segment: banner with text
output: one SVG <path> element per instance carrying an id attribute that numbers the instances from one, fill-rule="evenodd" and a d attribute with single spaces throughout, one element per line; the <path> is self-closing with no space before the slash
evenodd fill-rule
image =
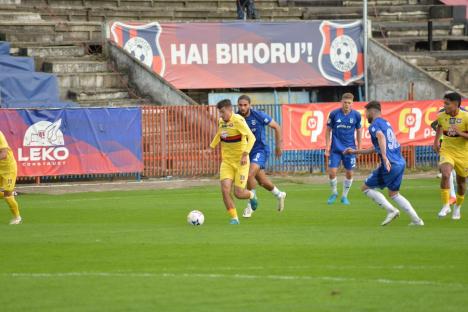
<path id="1" fill-rule="evenodd" d="M 360 21 L 348 22 L 316 21 L 299 22 L 247 23 L 238 21 L 222 23 L 163 23 L 153 22 L 149 24 L 113 22 L 109 25 L 108 38 L 121 47 L 179 89 L 239 88 L 348 85 L 363 78 L 363 58 L 362 25 Z"/>
<path id="2" fill-rule="evenodd" d="M 283 144 L 285 150 L 301 150 L 324 149 L 326 145 L 325 140 L 325 131 L 329 114 L 332 110 L 341 108 L 341 103 L 325 103 L 323 104 L 304 104 L 282 105 L 282 114 Z M 430 125 L 437 117 L 438 112 L 443 106 L 443 100 L 432 100 L 428 101 L 412 101 L 390 102 L 381 102 L 382 106 L 382 117 L 390 122 L 396 135 L 398 140 L 401 145 L 432 145 L 435 134 L 435 132 Z M 370 146 L 369 124 L 365 116 L 364 102 L 357 102 L 353 104 L 353 108 L 361 113 L 362 119 L 362 139 L 363 147 Z"/>
<path id="3" fill-rule="evenodd" d="M 141 108 L 91 108 L 89 109 L 56 109 L 46 110 L 0 109 L 0 129 L 4 134 L 17 160 L 18 170 L 18 176 L 46 176 L 76 174 L 92 174 L 141 172 L 143 168 L 141 140 L 142 140 Z"/>

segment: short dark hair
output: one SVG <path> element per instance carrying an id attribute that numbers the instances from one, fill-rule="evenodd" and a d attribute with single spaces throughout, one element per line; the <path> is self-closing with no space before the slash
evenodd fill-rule
<path id="1" fill-rule="evenodd" d="M 371 109 L 375 109 L 379 111 L 381 111 L 381 106 L 380 102 L 376 101 L 373 101 L 369 102 L 366 106 L 365 104 L 365 109 L 367 110 Z"/>
<path id="2" fill-rule="evenodd" d="M 232 103 L 231 103 L 230 99 L 224 99 L 220 101 L 216 104 L 217 109 L 220 109 L 226 107 L 232 107 Z"/>
<path id="3" fill-rule="evenodd" d="M 244 100 L 248 101 L 249 104 L 251 104 L 251 100 L 249 96 L 244 94 L 245 95 L 241 95 L 238 99 L 237 101 L 239 102 L 240 100 Z"/>
<path id="4" fill-rule="evenodd" d="M 460 107 L 462 99 L 461 95 L 456 92 L 446 92 L 443 99 L 448 99 L 446 100 L 457 102 L 458 106 L 459 107 Z"/>
<path id="5" fill-rule="evenodd" d="M 352 101 L 354 100 L 354 95 L 351 93 L 344 93 L 342 96 L 342 100 L 344 100 L 348 99 Z"/>

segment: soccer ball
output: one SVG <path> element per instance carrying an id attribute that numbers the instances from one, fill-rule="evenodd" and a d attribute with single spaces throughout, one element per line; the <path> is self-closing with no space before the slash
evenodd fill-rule
<path id="1" fill-rule="evenodd" d="M 198 226 L 203 224 L 204 222 L 204 217 L 203 213 L 197 210 L 194 210 L 190 212 L 187 217 L 187 222 L 191 225 Z"/>

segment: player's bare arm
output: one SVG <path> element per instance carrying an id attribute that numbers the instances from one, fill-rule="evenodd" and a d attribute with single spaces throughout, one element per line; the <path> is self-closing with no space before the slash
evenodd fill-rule
<path id="1" fill-rule="evenodd" d="M 325 135 L 326 145 L 325 152 L 325 156 L 329 156 L 330 155 L 330 151 L 331 137 L 332 129 L 327 126 L 326 129 Z"/>
<path id="2" fill-rule="evenodd" d="M 275 155 L 277 158 L 281 157 L 282 153 L 282 142 L 281 127 L 276 121 L 272 120 L 269 125 L 270 128 L 274 129 L 275 133 Z"/>
<path id="3" fill-rule="evenodd" d="M 383 131 L 378 131 L 376 134 L 380 150 L 380 153 L 382 157 L 383 163 L 388 172 L 389 171 L 391 170 L 391 165 L 387 157 L 386 152 L 386 140 L 385 135 L 381 132 Z"/>
<path id="4" fill-rule="evenodd" d="M 375 149 L 372 147 L 365 149 L 358 149 L 348 148 L 342 153 L 345 154 L 352 154 L 356 155 L 371 154 L 375 152 Z"/>
<path id="5" fill-rule="evenodd" d="M 360 129 L 356 129 L 357 141 L 357 149 L 360 150 L 362 145 L 362 128 L 358 128 Z"/>
<path id="6" fill-rule="evenodd" d="M 440 139 L 442 135 L 443 131 L 442 127 L 439 125 L 438 124 L 436 131 L 436 133 L 434 139 L 433 146 L 433 150 L 437 153 L 441 152 L 440 151 Z"/>

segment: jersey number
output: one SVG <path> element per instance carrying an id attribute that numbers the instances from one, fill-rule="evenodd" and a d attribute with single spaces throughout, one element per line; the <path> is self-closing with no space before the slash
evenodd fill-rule
<path id="1" fill-rule="evenodd" d="M 392 150 L 396 149 L 396 148 L 400 147 L 400 145 L 396 138 L 396 137 L 393 131 L 389 128 L 388 130 L 387 128 L 387 132 L 386 134 L 388 143 L 387 144 L 389 149 Z"/>

